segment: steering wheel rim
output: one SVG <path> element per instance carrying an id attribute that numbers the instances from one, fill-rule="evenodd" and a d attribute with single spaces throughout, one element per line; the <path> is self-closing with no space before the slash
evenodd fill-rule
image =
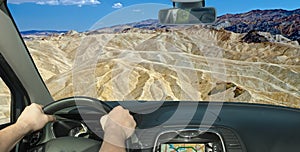
<path id="1" fill-rule="evenodd" d="M 75 97 L 70 97 L 59 100 L 55 102 L 53 102 L 43 107 L 43 110 L 45 114 L 52 115 L 56 112 L 63 109 L 76 106 L 85 106 L 92 107 L 103 112 L 108 112 L 112 110 L 113 108 L 104 102 L 100 100 L 94 98 L 81 96 L 73 96 Z M 100 103 L 102 104 L 99 104 Z"/>

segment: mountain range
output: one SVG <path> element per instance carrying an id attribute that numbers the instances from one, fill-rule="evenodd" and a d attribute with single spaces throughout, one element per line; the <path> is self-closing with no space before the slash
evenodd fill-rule
<path id="1" fill-rule="evenodd" d="M 218 17 L 218 18 L 214 26 L 219 29 L 222 28 L 226 30 L 231 31 L 237 33 L 247 33 L 251 31 L 255 31 L 268 32 L 274 35 L 279 34 L 284 36 L 294 41 L 298 40 L 299 43 L 300 37 L 300 9 L 292 10 L 291 11 L 280 9 L 276 9 L 274 10 L 253 10 L 249 12 L 245 13 L 237 14 L 228 14 Z"/>
<path id="2" fill-rule="evenodd" d="M 69 31 L 65 31 L 49 30 L 29 30 L 27 31 L 21 31 L 21 35 L 24 36 L 30 35 L 45 36 L 55 34 L 67 33 Z"/>
<path id="3" fill-rule="evenodd" d="M 266 32 L 270 33 L 272 35 L 281 35 L 293 41 L 300 41 L 300 9 L 292 10 L 291 11 L 279 9 L 275 9 L 273 10 L 254 10 L 249 12 L 238 14 L 229 14 L 223 15 L 218 17 L 215 23 L 211 26 L 216 29 L 225 29 L 225 30 L 237 33 L 253 33 L 253 31 Z M 90 34 L 108 33 L 123 32 L 129 29 L 134 28 L 153 30 L 156 29 L 166 29 L 171 28 L 177 26 L 167 26 L 159 24 L 158 20 L 150 19 L 139 22 L 120 25 L 104 28 L 99 29 L 95 31 L 89 31 Z"/>
<path id="4" fill-rule="evenodd" d="M 270 33 L 272 35 L 281 35 L 293 41 L 298 41 L 300 44 L 300 9 L 292 10 L 291 11 L 280 9 L 275 9 L 271 10 L 253 10 L 245 13 L 235 14 L 226 14 L 218 17 L 215 23 L 211 26 L 216 29 L 223 29 L 237 33 L 253 33 L 253 31 L 266 32 Z M 88 31 L 87 34 L 115 33 L 118 32 L 125 32 L 130 29 L 134 28 L 152 30 L 163 29 L 165 30 L 177 26 L 167 26 L 159 24 L 158 20 L 154 19 L 149 19 L 142 21 L 138 22 L 119 25 L 108 27 L 103 28 L 92 31 Z M 40 35 L 38 36 L 66 33 L 68 31 L 42 30 L 41 31 L 35 30 L 30 31 L 24 31 L 20 33 L 24 36 L 29 35 Z"/>

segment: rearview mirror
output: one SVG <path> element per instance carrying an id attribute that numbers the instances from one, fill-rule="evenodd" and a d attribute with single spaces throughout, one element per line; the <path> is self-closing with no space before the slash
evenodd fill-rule
<path id="1" fill-rule="evenodd" d="M 160 10 L 159 15 L 159 20 L 160 24 L 168 25 L 185 24 L 202 24 L 200 23 L 209 24 L 214 23 L 216 19 L 216 12 L 215 8 L 211 7 L 200 7 L 202 8 L 184 9 L 176 8 L 166 9 Z"/>

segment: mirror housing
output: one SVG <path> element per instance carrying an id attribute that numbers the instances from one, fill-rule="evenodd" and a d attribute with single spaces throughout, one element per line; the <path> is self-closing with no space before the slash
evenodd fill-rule
<path id="1" fill-rule="evenodd" d="M 205 7 L 205 0 L 172 0 L 174 7 L 175 8 L 188 9 L 201 7 Z"/>
<path id="2" fill-rule="evenodd" d="M 160 24 L 166 25 L 170 25 L 187 24 L 185 25 L 194 24 L 211 24 L 215 22 L 216 18 L 216 12 L 215 8 L 211 7 L 199 7 L 201 8 L 183 9 L 178 8 L 164 9 L 159 11 L 159 20 Z"/>

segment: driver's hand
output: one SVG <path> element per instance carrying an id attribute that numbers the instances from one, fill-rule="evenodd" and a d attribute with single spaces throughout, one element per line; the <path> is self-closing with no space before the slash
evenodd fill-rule
<path id="1" fill-rule="evenodd" d="M 42 129 L 48 122 L 53 121 L 55 120 L 54 116 L 44 114 L 42 107 L 43 106 L 34 103 L 29 106 L 27 106 L 21 114 L 16 123 L 20 125 L 28 132 L 36 131 Z"/>
<path id="2" fill-rule="evenodd" d="M 106 142 L 110 142 L 112 144 L 120 146 L 123 146 L 124 141 L 132 135 L 136 126 L 136 123 L 132 116 L 130 115 L 128 110 L 120 106 L 117 106 L 119 107 L 115 107 L 108 115 L 103 116 L 101 120 L 101 124 L 104 130 L 104 139 Z"/>

